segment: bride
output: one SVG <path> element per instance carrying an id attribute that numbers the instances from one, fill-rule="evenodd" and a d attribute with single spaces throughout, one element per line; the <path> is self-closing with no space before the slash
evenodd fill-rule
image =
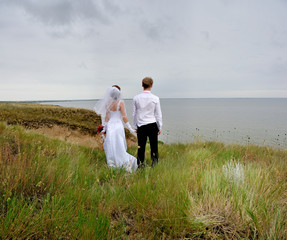
<path id="1" fill-rule="evenodd" d="M 101 115 L 103 128 L 101 134 L 106 133 L 106 137 L 103 145 L 106 157 L 108 167 L 119 168 L 123 168 L 130 172 L 134 172 L 137 168 L 137 159 L 131 155 L 127 153 L 127 147 L 123 123 L 124 122 L 126 127 L 132 132 L 136 132 L 129 123 L 126 114 L 125 105 L 120 92 L 120 87 L 116 85 L 112 86 L 114 87 L 108 88 L 104 98 L 97 103 L 94 109 L 97 114 Z"/>

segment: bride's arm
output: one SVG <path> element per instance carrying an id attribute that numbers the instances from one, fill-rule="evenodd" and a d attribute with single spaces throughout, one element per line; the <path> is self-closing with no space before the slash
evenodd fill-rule
<path id="1" fill-rule="evenodd" d="M 101 134 L 104 134 L 106 131 L 106 124 L 109 120 L 110 116 L 109 117 L 109 113 L 107 110 L 106 115 L 104 120 L 104 122 L 102 117 L 102 119 L 103 131 L 102 129 Z"/>
<path id="2" fill-rule="evenodd" d="M 120 104 L 120 110 L 124 123 L 127 123 L 128 121 L 126 114 L 125 105 L 123 101 L 121 101 Z"/>
<path id="3" fill-rule="evenodd" d="M 129 122 L 128 121 L 126 114 L 125 105 L 123 101 L 121 101 L 120 104 L 120 111 L 124 122 L 126 126 L 130 131 L 134 133 L 135 131 L 131 126 Z"/>
<path id="4" fill-rule="evenodd" d="M 106 113 L 105 119 L 105 123 L 107 123 L 109 121 L 110 117 L 108 110 Z"/>

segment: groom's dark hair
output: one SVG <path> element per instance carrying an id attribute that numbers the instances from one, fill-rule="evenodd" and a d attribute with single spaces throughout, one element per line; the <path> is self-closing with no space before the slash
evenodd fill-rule
<path id="1" fill-rule="evenodd" d="M 151 87 L 153 84 L 153 79 L 149 77 L 145 77 L 142 81 L 142 85 L 144 89 Z"/>

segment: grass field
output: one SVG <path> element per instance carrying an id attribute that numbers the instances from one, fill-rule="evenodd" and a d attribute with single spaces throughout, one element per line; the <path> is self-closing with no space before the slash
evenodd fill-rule
<path id="1" fill-rule="evenodd" d="M 71 129 L 77 129 L 84 133 L 91 134 L 96 134 L 97 130 L 95 126 L 100 125 L 100 118 L 95 112 L 83 109 L 69 108 L 65 108 L 57 106 L 49 105 L 44 105 L 28 103 L 0 103 L 0 121 L 4 121 L 12 125 L 18 124 L 28 129 L 36 129 L 44 126 L 51 127 L 54 125 L 57 125 L 67 127 Z"/>
<path id="2" fill-rule="evenodd" d="M 0 121 L 4 121 L 9 125 L 18 125 L 22 126 L 26 129 L 32 130 L 35 132 L 41 133 L 47 136 L 86 146 L 99 148 L 101 144 L 100 142 L 100 138 L 97 134 L 98 128 L 101 124 L 101 118 L 93 111 L 85 109 L 67 108 L 51 105 L 45 105 L 29 103 L 0 103 Z M 128 146 L 132 146 L 136 144 L 136 137 L 127 130 L 125 130 L 128 142 Z"/>
<path id="3" fill-rule="evenodd" d="M 109 169 L 106 164 L 103 150 L 73 144 L 29 131 L 20 126 L 8 125 L 3 118 L 0 127 L 0 239 L 247 239 L 286 239 L 287 225 L 287 152 L 284 150 L 253 146 L 227 145 L 214 142 L 200 142 L 188 144 L 159 145 L 160 160 L 158 165 L 153 168 L 147 167 L 143 170 L 130 174 L 121 169 Z M 136 155 L 136 146 L 127 149 L 132 155 Z"/>

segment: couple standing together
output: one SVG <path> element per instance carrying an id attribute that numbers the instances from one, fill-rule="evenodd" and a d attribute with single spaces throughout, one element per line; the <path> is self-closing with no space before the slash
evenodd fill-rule
<path id="1" fill-rule="evenodd" d="M 137 95 L 133 99 L 133 124 L 134 128 L 131 127 L 126 115 L 125 105 L 121 95 L 120 87 L 116 85 L 108 89 L 103 99 L 98 102 L 95 107 L 95 110 L 97 114 L 101 115 L 103 128 L 101 134 L 106 133 L 105 141 L 103 145 L 108 166 L 115 168 L 123 168 L 130 172 L 134 172 L 138 168 L 143 168 L 145 165 L 145 149 L 148 137 L 150 142 L 152 166 L 158 163 L 158 137 L 161 133 L 162 125 L 162 116 L 159 98 L 151 93 L 153 82 L 152 78 L 146 77 L 142 81 L 143 92 Z M 137 158 L 127 153 L 127 147 L 123 123 L 130 131 L 137 134 L 138 148 Z"/>

